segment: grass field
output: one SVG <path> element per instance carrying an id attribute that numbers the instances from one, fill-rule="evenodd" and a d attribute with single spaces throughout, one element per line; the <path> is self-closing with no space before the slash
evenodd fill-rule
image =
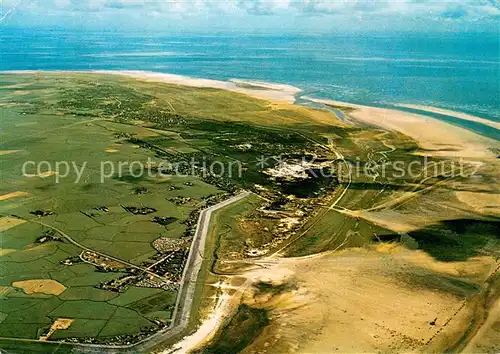
<path id="1" fill-rule="evenodd" d="M 39 222 L 62 230 L 81 245 L 138 265 L 157 254 L 151 243 L 159 237 L 181 237 L 186 229 L 183 223 L 203 198 L 221 192 L 217 188 L 203 182 L 196 177 L 144 178 L 138 179 L 130 178 L 128 170 L 121 176 L 110 176 L 101 183 L 100 176 L 101 161 L 109 161 L 113 164 L 123 161 L 145 161 L 156 158 L 152 151 L 124 141 L 120 134 L 130 134 L 142 140 L 159 136 L 148 129 L 91 117 L 77 110 L 71 114 L 47 105 L 61 100 L 61 83 L 51 79 L 49 83 L 32 83 L 24 87 L 26 95 L 16 96 L 12 89 L 0 89 L 2 151 L 10 152 L 2 155 L 1 177 L 2 181 L 0 212 L 2 216 L 2 249 L 9 251 L 3 253 L 0 265 L 1 285 L 6 287 L 1 306 L 6 315 L 0 326 L 0 337 L 36 338 L 58 317 L 71 318 L 75 320 L 68 329 L 56 331 L 50 339 L 60 339 L 76 337 L 112 337 L 117 335 L 139 333 L 143 327 L 158 327 L 155 318 L 167 320 L 176 295 L 175 291 L 137 287 L 132 287 L 121 294 L 95 288 L 97 284 L 124 276 L 123 272 L 100 273 L 92 265 L 83 263 L 61 264 L 62 260 L 78 257 L 82 249 L 66 242 L 54 241 L 41 244 L 35 241 L 49 229 Z M 64 179 L 65 170 L 55 174 L 54 167 L 57 161 L 67 161 L 80 167 L 87 163 L 81 178 L 76 184 L 77 174 L 73 169 Z M 143 205 L 157 210 L 152 215 L 134 215 L 124 210 L 123 206 Z M 27 161 L 45 161 L 49 163 L 39 171 L 33 168 L 27 171 L 32 177 L 23 177 L 22 165 Z M 152 216 L 173 217 L 176 221 L 166 227 L 150 221 Z M 180 196 L 192 198 L 191 204 L 178 206 L 168 200 Z M 30 77 L 18 76 L 3 76 L 2 85 L 9 86 L 9 78 L 22 82 Z M 38 218 L 29 213 L 38 209 L 52 211 L 53 215 Z M 51 283 L 58 284 L 57 289 L 46 285 L 38 289 L 38 285 Z M 101 206 L 107 206 L 108 212 L 94 210 Z M 29 221 L 13 218 L 7 219 L 7 215 L 15 215 Z M 148 191 L 141 194 L 134 192 L 139 188 Z M 34 106 L 38 107 L 35 112 L 25 112 Z"/>

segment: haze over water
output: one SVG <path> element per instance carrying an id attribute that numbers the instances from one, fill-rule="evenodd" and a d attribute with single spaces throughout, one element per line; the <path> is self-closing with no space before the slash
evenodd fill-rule
<path id="1" fill-rule="evenodd" d="M 2 52 L 0 70 L 145 70 L 224 80 L 238 78 L 290 84 L 304 89 L 304 95 L 370 105 L 408 103 L 440 107 L 468 113 L 500 122 L 500 69 L 498 36 L 491 34 L 423 34 L 391 36 L 265 36 L 225 35 L 211 36 L 151 33 L 105 33 L 4 29 L 1 40 Z"/>

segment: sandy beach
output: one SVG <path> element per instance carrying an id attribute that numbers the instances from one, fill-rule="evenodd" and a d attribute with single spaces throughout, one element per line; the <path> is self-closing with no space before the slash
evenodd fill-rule
<path id="1" fill-rule="evenodd" d="M 500 142 L 477 134 L 463 128 L 452 125 L 430 117 L 391 109 L 372 107 L 353 104 L 331 100 L 317 99 L 310 97 L 301 97 L 311 101 L 340 107 L 353 108 L 354 110 L 348 113 L 348 116 L 361 123 L 377 126 L 381 128 L 402 133 L 412 138 L 418 142 L 419 146 L 423 149 L 420 154 L 432 156 L 441 156 L 457 158 L 461 157 L 468 158 L 494 158 L 497 156 L 489 149 L 493 148 L 500 149 Z"/>
<path id="2" fill-rule="evenodd" d="M 395 106 L 406 108 L 415 109 L 428 112 L 440 114 L 452 117 L 461 119 L 475 122 L 483 124 L 491 127 L 500 130 L 500 123 L 468 114 L 440 108 L 428 106 L 411 104 L 399 104 Z"/>

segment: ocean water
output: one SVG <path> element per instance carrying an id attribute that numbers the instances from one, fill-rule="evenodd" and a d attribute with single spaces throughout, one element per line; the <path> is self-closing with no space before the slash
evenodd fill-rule
<path id="1" fill-rule="evenodd" d="M 500 121 L 500 41 L 495 34 L 451 34 L 429 35 L 419 34 L 392 36 L 340 36 L 262 36 L 228 35 L 210 36 L 181 34 L 171 35 L 156 33 L 102 33 L 4 29 L 1 38 L 1 55 L 0 70 L 85 70 L 94 69 L 117 70 L 145 70 L 224 80 L 232 78 L 240 78 L 290 84 L 302 88 L 306 95 L 368 105 L 385 106 L 400 103 L 409 103 L 439 107 L 472 114 L 495 121 Z"/>

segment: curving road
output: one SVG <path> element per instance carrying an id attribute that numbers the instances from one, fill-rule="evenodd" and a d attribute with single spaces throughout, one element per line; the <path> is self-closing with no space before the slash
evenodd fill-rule
<path id="1" fill-rule="evenodd" d="M 98 255 L 109 259 L 123 264 L 129 267 L 134 268 L 159 278 L 163 280 L 167 280 L 165 278 L 153 272 L 149 271 L 149 269 L 141 267 L 127 261 L 95 250 L 83 245 L 79 243 L 73 239 L 63 231 L 53 226 L 44 223 L 37 220 L 33 220 L 23 219 L 24 220 L 42 225 L 55 231 L 65 238 L 69 242 L 74 245 L 86 251 L 92 252 Z"/>

